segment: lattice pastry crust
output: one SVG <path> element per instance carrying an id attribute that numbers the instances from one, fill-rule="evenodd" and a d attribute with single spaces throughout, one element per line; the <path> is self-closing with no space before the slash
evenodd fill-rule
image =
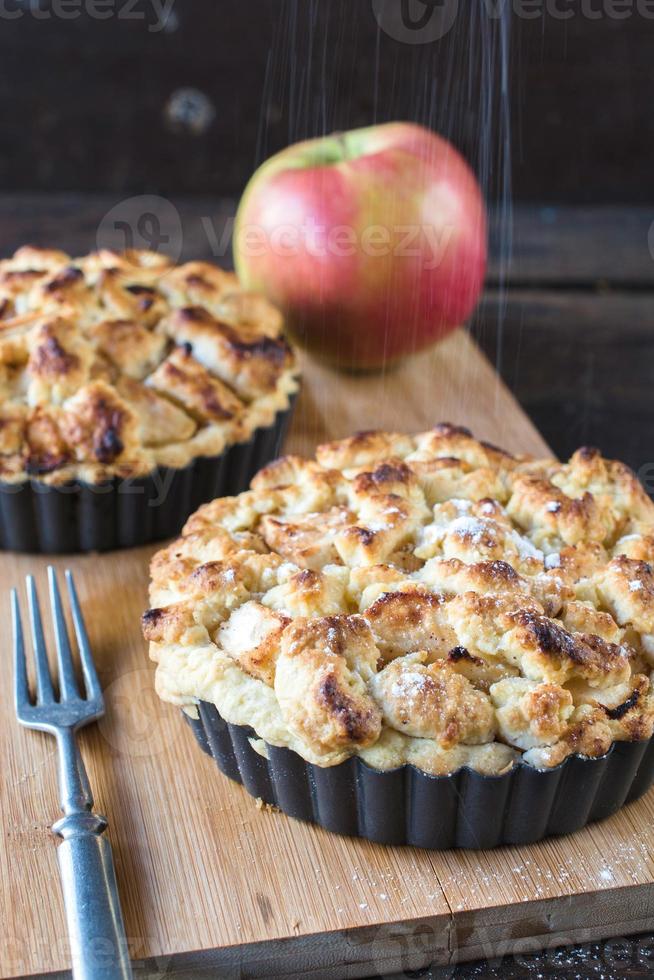
<path id="1" fill-rule="evenodd" d="M 430 773 L 448 773 L 466 764 L 486 773 L 502 773 L 520 758 L 539 769 L 555 766 L 572 753 L 602 756 L 614 741 L 649 738 L 654 725 L 654 699 L 650 690 L 654 648 L 654 506 L 629 468 L 584 447 L 566 463 L 513 456 L 476 439 L 464 428 L 443 424 L 416 436 L 371 432 L 319 447 L 315 460 L 285 457 L 261 470 L 246 493 L 208 503 L 189 519 L 180 538 L 153 557 L 150 609 L 143 617 L 143 630 L 157 665 L 156 686 L 161 697 L 193 712 L 197 700 L 213 701 L 226 721 L 252 726 L 262 742 L 290 747 L 309 761 L 328 767 L 356 754 L 381 770 L 409 762 Z"/>
<path id="2" fill-rule="evenodd" d="M 24 247 L 0 264 L 0 481 L 17 483 L 31 476 L 50 484 L 62 484 L 74 478 L 95 484 L 109 478 L 141 476 L 159 465 L 183 467 L 196 457 L 218 455 L 230 444 L 247 440 L 257 427 L 270 425 L 297 387 L 295 356 L 283 336 L 281 315 L 260 296 L 243 291 L 234 275 L 206 262 L 190 262 L 176 267 L 167 257 L 146 251 L 96 252 L 76 260 L 60 251 Z"/>

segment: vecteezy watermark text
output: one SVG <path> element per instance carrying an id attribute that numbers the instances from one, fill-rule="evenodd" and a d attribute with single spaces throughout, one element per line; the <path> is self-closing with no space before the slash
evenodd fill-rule
<path id="1" fill-rule="evenodd" d="M 236 233 L 236 245 L 240 254 L 256 258 L 270 253 L 286 258 L 306 253 L 315 259 L 330 256 L 341 257 L 363 255 L 374 258 L 390 256 L 421 259 L 424 269 L 438 268 L 443 259 L 454 232 L 453 226 L 434 227 L 428 224 L 402 224 L 394 225 L 372 224 L 359 228 L 343 224 L 328 226 L 311 219 L 298 224 L 282 223 L 271 228 L 251 224 L 240 227 Z"/>
<path id="2" fill-rule="evenodd" d="M 577 16 L 592 21 L 604 19 L 620 21 L 635 17 L 654 21 L 654 0 L 479 0 L 483 15 L 491 21 L 498 21 L 503 17 L 514 16 L 522 20 L 534 20 L 548 18 L 564 22 Z M 397 41 L 410 44 L 428 44 L 444 38 L 454 26 L 460 13 L 468 17 L 468 2 L 461 4 L 460 0 L 372 0 L 372 10 L 381 30 Z"/>
<path id="3" fill-rule="evenodd" d="M 96 245 L 98 249 L 122 250 L 135 248 L 164 252 L 176 262 L 181 255 L 183 234 L 182 224 L 178 209 L 167 199 L 157 195 L 138 195 L 117 202 L 104 216 L 98 226 L 96 237 Z"/>
<path id="4" fill-rule="evenodd" d="M 0 0 L 0 20 L 17 20 L 26 16 L 39 21 L 61 20 L 70 21 L 85 16 L 93 20 L 102 21 L 114 18 L 125 21 L 144 22 L 149 33 L 157 33 L 165 29 L 171 17 L 175 0 Z"/>
<path id="5" fill-rule="evenodd" d="M 379 259 L 389 256 L 418 260 L 425 271 L 437 268 L 445 257 L 456 230 L 452 225 L 435 226 L 427 223 L 387 224 L 373 223 L 359 227 L 345 224 L 329 225 L 321 223 L 310 216 L 298 224 L 281 222 L 271 227 L 251 223 L 240 225 L 234 232 L 234 217 L 225 215 L 217 225 L 215 217 L 206 214 L 198 219 L 213 259 L 224 258 L 231 249 L 233 232 L 238 253 L 254 259 L 271 253 L 283 258 L 306 254 L 315 259 L 334 257 L 339 258 L 359 255 Z M 117 250 L 139 248 L 163 252 L 177 262 L 183 251 L 184 230 L 181 216 L 170 200 L 154 195 L 142 195 L 120 201 L 110 209 L 99 224 L 96 239 L 97 247 Z"/>
<path id="6" fill-rule="evenodd" d="M 654 21 L 654 0 L 482 0 L 488 14 L 497 18 L 504 7 L 509 5 L 514 15 L 524 20 L 535 20 L 547 16 L 559 20 L 568 20 L 576 16 L 589 20 L 599 20 L 605 18 L 613 20 L 623 20 L 637 16 Z"/>

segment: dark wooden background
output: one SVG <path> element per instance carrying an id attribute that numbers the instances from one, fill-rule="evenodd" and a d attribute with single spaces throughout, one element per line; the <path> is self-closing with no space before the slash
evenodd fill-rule
<path id="1" fill-rule="evenodd" d="M 4 254 L 26 239 L 82 251 L 94 246 L 106 212 L 133 195 L 154 194 L 171 201 L 181 218 L 175 235 L 182 253 L 229 261 L 229 220 L 247 178 L 260 160 L 292 140 L 397 117 L 421 121 L 448 135 L 472 162 L 496 211 L 487 294 L 472 327 L 476 337 L 556 451 L 565 456 L 583 441 L 630 462 L 654 492 L 654 257 L 654 1 L 643 0 L 542 0 L 540 11 L 533 0 L 429 0 L 442 6 L 459 6 L 452 27 L 440 40 L 412 44 L 398 39 L 372 0 L 171 0 L 164 26 L 153 0 L 55 0 L 1 0 L 0 9 L 0 249 Z M 503 5 L 511 14 L 509 116 L 501 113 L 501 21 L 491 14 Z M 514 255 L 507 297 L 500 259 L 507 242 L 508 218 L 514 219 Z M 512 190 L 515 213 L 501 212 L 502 193 Z M 508 119 L 513 136 L 510 162 L 502 151 Z M 207 235 L 207 227 L 223 239 L 219 248 Z M 419 0 L 409 0 L 414 15 L 425 9 Z"/>
<path id="2" fill-rule="evenodd" d="M 434 126 L 455 140 L 473 162 L 496 168 L 497 154 L 493 145 L 479 149 L 480 136 L 487 133 L 488 100 L 497 103 L 499 71 L 483 69 L 484 58 L 498 60 L 498 21 L 491 12 L 502 7 L 534 11 L 533 0 L 458 0 L 458 16 L 444 39 L 425 44 L 399 42 L 379 27 L 371 0 L 174 0 L 163 30 L 152 0 L 2 0 L 0 7 L 0 185 L 3 189 L 238 194 L 255 164 L 287 142 L 329 131 L 394 118 L 413 119 Z M 603 15 L 591 20 L 587 12 L 608 9 L 615 0 L 542 0 L 543 13 L 531 20 L 512 13 L 512 117 L 514 133 L 513 184 L 516 200 L 561 203 L 651 203 L 654 156 L 654 21 L 637 12 L 649 0 L 620 0 L 626 20 Z M 185 101 L 174 93 L 191 88 L 200 94 Z M 100 3 L 104 20 L 90 15 Z M 556 9 L 573 15 L 564 21 L 555 15 Z M 447 6 L 457 0 L 428 0 Z"/>

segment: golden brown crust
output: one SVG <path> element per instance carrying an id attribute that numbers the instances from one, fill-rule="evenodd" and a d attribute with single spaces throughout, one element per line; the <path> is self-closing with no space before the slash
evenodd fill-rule
<path id="1" fill-rule="evenodd" d="M 27 472 L 41 478 L 66 466 L 72 462 L 72 454 L 60 431 L 61 410 L 54 409 L 50 410 L 37 406 L 25 419 L 25 443 L 17 455 L 24 454 L 24 465 Z"/>
<path id="2" fill-rule="evenodd" d="M 355 754 L 383 770 L 408 762 L 440 775 L 466 763 L 484 772 L 501 772 L 517 758 L 541 768 L 556 765 L 572 753 L 603 755 L 614 741 L 649 738 L 654 728 L 654 700 L 648 675 L 654 660 L 654 571 L 648 561 L 654 539 L 654 509 L 627 469 L 585 449 L 566 463 L 513 457 L 476 439 L 464 428 L 445 424 L 415 436 L 368 432 L 319 448 L 316 461 L 285 457 L 263 469 L 246 493 L 205 504 L 187 523 L 181 538 L 155 556 L 152 566 L 152 611 L 143 628 L 158 666 L 157 687 L 163 698 L 189 705 L 200 699 L 212 700 L 229 722 L 252 725 L 263 740 L 290 747 L 318 765 L 334 765 Z"/>
<path id="3" fill-rule="evenodd" d="M 491 687 L 490 694 L 495 707 L 498 725 L 504 739 L 519 748 L 528 749 L 557 742 L 566 733 L 568 720 L 573 712 L 573 699 L 570 692 L 556 684 L 540 683 L 519 677 L 503 679 Z"/>
<path id="4" fill-rule="evenodd" d="M 624 556 L 618 556 L 610 561 L 603 574 L 598 577 L 598 592 L 607 609 L 621 626 L 631 625 L 641 633 L 648 634 L 654 632 L 654 570 L 649 563 Z"/>
<path id="5" fill-rule="evenodd" d="M 118 379 L 116 390 L 139 420 L 140 440 L 145 447 L 164 446 L 171 443 L 184 442 L 191 438 L 197 430 L 197 424 L 193 418 L 170 400 L 149 387 L 129 377 Z"/>
<path id="6" fill-rule="evenodd" d="M 270 686 L 274 685 L 275 669 L 282 635 L 286 627 L 291 621 L 290 617 L 272 610 L 255 601 L 250 600 L 236 609 L 226 621 L 222 623 L 216 635 L 216 643 L 250 675 L 263 681 Z"/>
<path id="7" fill-rule="evenodd" d="M 0 406 L 0 458 L 15 457 L 19 455 L 24 444 L 25 438 L 27 418 L 27 410 L 25 406 L 8 404 Z"/>
<path id="8" fill-rule="evenodd" d="M 425 666 L 421 652 L 395 660 L 382 669 L 373 682 L 373 687 L 387 723 L 397 730 L 412 736 L 436 740 L 445 749 L 461 744 L 479 744 L 493 740 L 495 723 L 493 708 L 487 695 L 477 689 L 447 661 L 437 661 Z"/>
<path id="9" fill-rule="evenodd" d="M 275 390 L 280 374 L 294 365 L 292 351 L 282 335 L 273 337 L 264 332 L 243 324 L 233 325 L 214 317 L 203 306 L 188 306 L 175 310 L 163 321 L 162 327 L 175 343 L 186 346 L 198 362 L 202 364 L 214 375 L 231 384 L 240 397 L 247 401 Z"/>
<path id="10" fill-rule="evenodd" d="M 292 731 L 316 745 L 320 752 L 355 746 L 366 747 L 377 740 L 381 731 L 381 710 L 366 688 L 365 680 L 372 674 L 377 654 L 370 631 L 361 617 L 327 617 L 310 620 L 297 619 L 283 632 L 275 679 L 275 689 L 284 718 Z"/>
<path id="11" fill-rule="evenodd" d="M 239 433 L 239 422 L 243 413 L 243 406 L 239 398 L 224 384 L 216 378 L 193 358 L 189 350 L 176 346 L 145 382 L 163 396 L 169 397 L 199 423 L 212 422 L 221 425 L 234 426 L 236 437 Z"/>
<path id="12" fill-rule="evenodd" d="M 449 625 L 444 612 L 445 601 L 442 595 L 416 589 L 385 592 L 366 609 L 363 614 L 375 637 L 381 660 L 387 662 L 419 650 L 424 651 L 429 660 L 445 657 L 457 643 L 456 635 Z"/>
<path id="13" fill-rule="evenodd" d="M 90 326 L 88 333 L 95 342 L 98 348 L 122 374 L 131 379 L 142 380 L 154 371 L 165 355 L 167 346 L 165 335 L 147 328 L 136 320 L 105 320 Z"/>
<path id="14" fill-rule="evenodd" d="M 122 463 L 132 467 L 135 472 L 139 469 L 139 455 L 138 426 L 136 418 L 114 389 L 102 381 L 93 381 L 81 389 L 67 401 L 61 416 L 60 430 L 66 444 L 73 449 L 79 461 L 90 460 L 106 467 Z"/>
<path id="15" fill-rule="evenodd" d="M 268 514 L 261 519 L 260 530 L 267 546 L 300 567 L 319 571 L 324 565 L 340 561 L 334 542 L 335 535 L 345 527 L 351 525 L 355 515 L 345 507 L 335 507 L 323 514 L 293 515 L 285 520 Z"/>
<path id="16" fill-rule="evenodd" d="M 575 545 L 581 541 L 597 541 L 601 543 L 607 540 L 615 529 L 616 519 L 611 510 L 601 499 L 597 499 L 587 490 L 578 497 L 569 497 L 549 480 L 524 476 L 514 480 L 513 491 L 508 509 L 509 516 L 523 529 L 537 532 L 535 539 L 537 544 L 545 543 L 548 538 L 558 539 L 569 545 Z"/>
<path id="17" fill-rule="evenodd" d="M 75 394 L 89 380 L 94 353 L 91 344 L 79 334 L 74 324 L 65 318 L 53 318 L 37 322 L 29 335 L 28 342 L 29 356 L 26 371 L 28 377 L 27 402 L 32 406 L 52 404 L 61 405 L 67 397 Z"/>
<path id="18" fill-rule="evenodd" d="M 133 249 L 118 254 L 105 249 L 75 260 L 60 251 L 24 247 L 0 263 L 0 401 L 0 479 L 17 483 L 31 476 L 56 486 L 78 477 L 86 482 L 101 482 L 112 477 L 144 475 L 159 465 L 183 467 L 197 456 L 218 455 L 230 443 L 247 440 L 257 427 L 270 425 L 297 388 L 297 363 L 283 335 L 281 315 L 262 297 L 242 292 L 235 276 L 207 263 L 188 263 L 177 268 L 167 257 Z M 111 406 L 113 421 L 98 402 L 96 384 L 105 384 L 104 398 Z"/>

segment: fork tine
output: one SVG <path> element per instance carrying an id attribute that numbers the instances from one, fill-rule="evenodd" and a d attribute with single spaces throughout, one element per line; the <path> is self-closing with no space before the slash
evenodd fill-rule
<path id="1" fill-rule="evenodd" d="M 99 700 L 102 704 L 103 700 L 102 690 L 92 655 L 90 646 L 72 573 L 68 568 L 65 573 L 69 594 L 74 626 L 84 677 L 87 697 L 92 700 Z"/>
<path id="2" fill-rule="evenodd" d="M 63 700 L 79 698 L 79 692 L 73 664 L 71 649 L 67 632 L 67 628 L 63 612 L 61 599 L 54 566 L 48 566 L 48 578 L 52 613 L 54 625 L 59 675 L 60 699 Z"/>
<path id="3" fill-rule="evenodd" d="M 14 665 L 15 703 L 16 712 L 19 718 L 24 709 L 30 706 L 29 690 L 26 665 L 23 632 L 17 591 L 14 587 L 11 591 L 12 620 L 14 647 Z"/>
<path id="4" fill-rule="evenodd" d="M 28 574 L 26 581 L 32 636 L 32 641 L 36 666 L 37 698 L 38 703 L 54 701 L 54 694 L 47 656 L 37 592 L 34 577 Z"/>

